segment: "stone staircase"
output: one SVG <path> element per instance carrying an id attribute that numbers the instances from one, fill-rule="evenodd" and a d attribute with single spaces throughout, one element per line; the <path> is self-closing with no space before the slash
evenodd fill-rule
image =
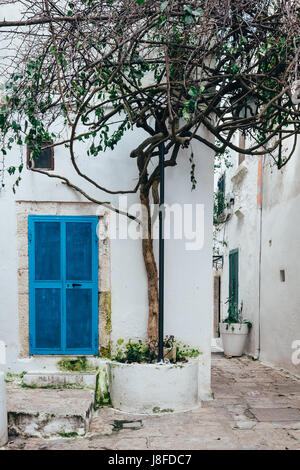
<path id="1" fill-rule="evenodd" d="M 26 373 L 20 382 L 14 381 L 7 383 L 7 394 L 8 426 L 9 434 L 15 436 L 19 435 L 27 437 L 48 437 L 59 436 L 63 437 L 82 436 L 88 432 L 91 419 L 96 402 L 97 378 L 97 373 L 58 373 Z"/>

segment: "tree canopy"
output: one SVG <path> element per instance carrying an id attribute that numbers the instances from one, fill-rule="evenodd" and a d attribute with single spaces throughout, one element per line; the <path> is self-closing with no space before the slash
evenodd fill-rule
<path id="1" fill-rule="evenodd" d="M 55 139 L 54 145 L 68 144 L 73 166 L 82 177 L 87 178 L 76 165 L 74 145 L 82 139 L 88 143 L 88 152 L 95 156 L 109 148 L 114 148 L 129 127 L 142 127 L 149 136 L 130 153 L 137 161 L 139 179 L 136 186 L 125 191 L 137 191 L 143 180 L 148 190 L 159 175 L 157 167 L 147 176 L 148 163 L 157 152 L 158 143 L 164 142 L 170 156 L 165 165 L 174 165 L 181 145 L 187 146 L 194 137 L 219 153 L 227 147 L 242 153 L 255 154 L 272 153 L 279 168 L 287 162 L 295 146 L 287 152 L 283 143 L 291 136 L 296 142 L 299 125 L 299 106 L 292 101 L 292 85 L 298 78 L 300 35 L 300 10 L 298 0 L 260 0 L 256 2 L 244 0 L 206 0 L 185 2 L 181 0 L 106 0 L 41 1 L 23 0 L 18 2 L 2 0 L 1 5 L 16 4 L 22 17 L 16 20 L 7 19 L 0 22 L 0 38 L 10 46 L 1 61 L 3 84 L 0 129 L 5 139 L 2 150 L 4 154 L 15 140 L 19 145 L 30 142 L 38 148 L 42 141 Z M 238 148 L 231 138 L 238 128 L 249 134 L 251 144 L 246 149 Z M 64 138 L 51 130 L 51 125 L 63 115 Z M 198 134 L 201 124 L 216 138 L 216 142 Z M 109 193 L 110 189 L 95 181 L 89 182 Z M 117 130 L 110 132 L 110 125 L 120 120 Z"/>

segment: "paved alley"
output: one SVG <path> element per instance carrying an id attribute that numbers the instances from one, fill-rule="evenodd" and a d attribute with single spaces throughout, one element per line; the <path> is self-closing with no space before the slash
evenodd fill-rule
<path id="1" fill-rule="evenodd" d="M 213 354 L 212 383 L 214 399 L 202 403 L 202 407 L 192 412 L 149 416 L 125 414 L 106 407 L 97 411 L 92 420 L 90 431 L 84 438 L 75 437 L 50 439 L 11 437 L 5 449 L 48 449 L 133 450 L 147 449 L 154 450 L 231 449 L 300 449 L 300 380 L 283 371 L 274 370 L 246 357 L 227 359 L 219 354 Z"/>

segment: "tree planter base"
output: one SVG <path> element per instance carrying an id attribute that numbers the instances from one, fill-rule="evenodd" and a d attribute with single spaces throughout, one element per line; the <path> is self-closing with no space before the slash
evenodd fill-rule
<path id="1" fill-rule="evenodd" d="M 114 408 L 122 411 L 143 414 L 152 414 L 182 411 L 187 411 L 199 407 L 200 405 L 198 390 L 198 385 L 199 363 L 198 359 L 191 359 L 188 363 L 166 364 L 125 364 L 112 361 L 109 365 L 110 372 L 109 376 L 111 403 Z"/>
<path id="2" fill-rule="evenodd" d="M 247 324 L 239 323 L 233 323 L 229 324 L 225 323 L 220 323 L 220 332 L 222 340 L 224 352 L 224 356 L 233 357 L 240 356 L 243 354 L 249 329 Z"/>

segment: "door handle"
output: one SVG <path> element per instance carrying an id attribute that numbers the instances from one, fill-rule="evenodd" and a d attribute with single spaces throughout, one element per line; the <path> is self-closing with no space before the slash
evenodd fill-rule
<path id="1" fill-rule="evenodd" d="M 76 287 L 81 286 L 83 285 L 78 283 L 74 283 L 73 282 L 72 287 Z"/>

